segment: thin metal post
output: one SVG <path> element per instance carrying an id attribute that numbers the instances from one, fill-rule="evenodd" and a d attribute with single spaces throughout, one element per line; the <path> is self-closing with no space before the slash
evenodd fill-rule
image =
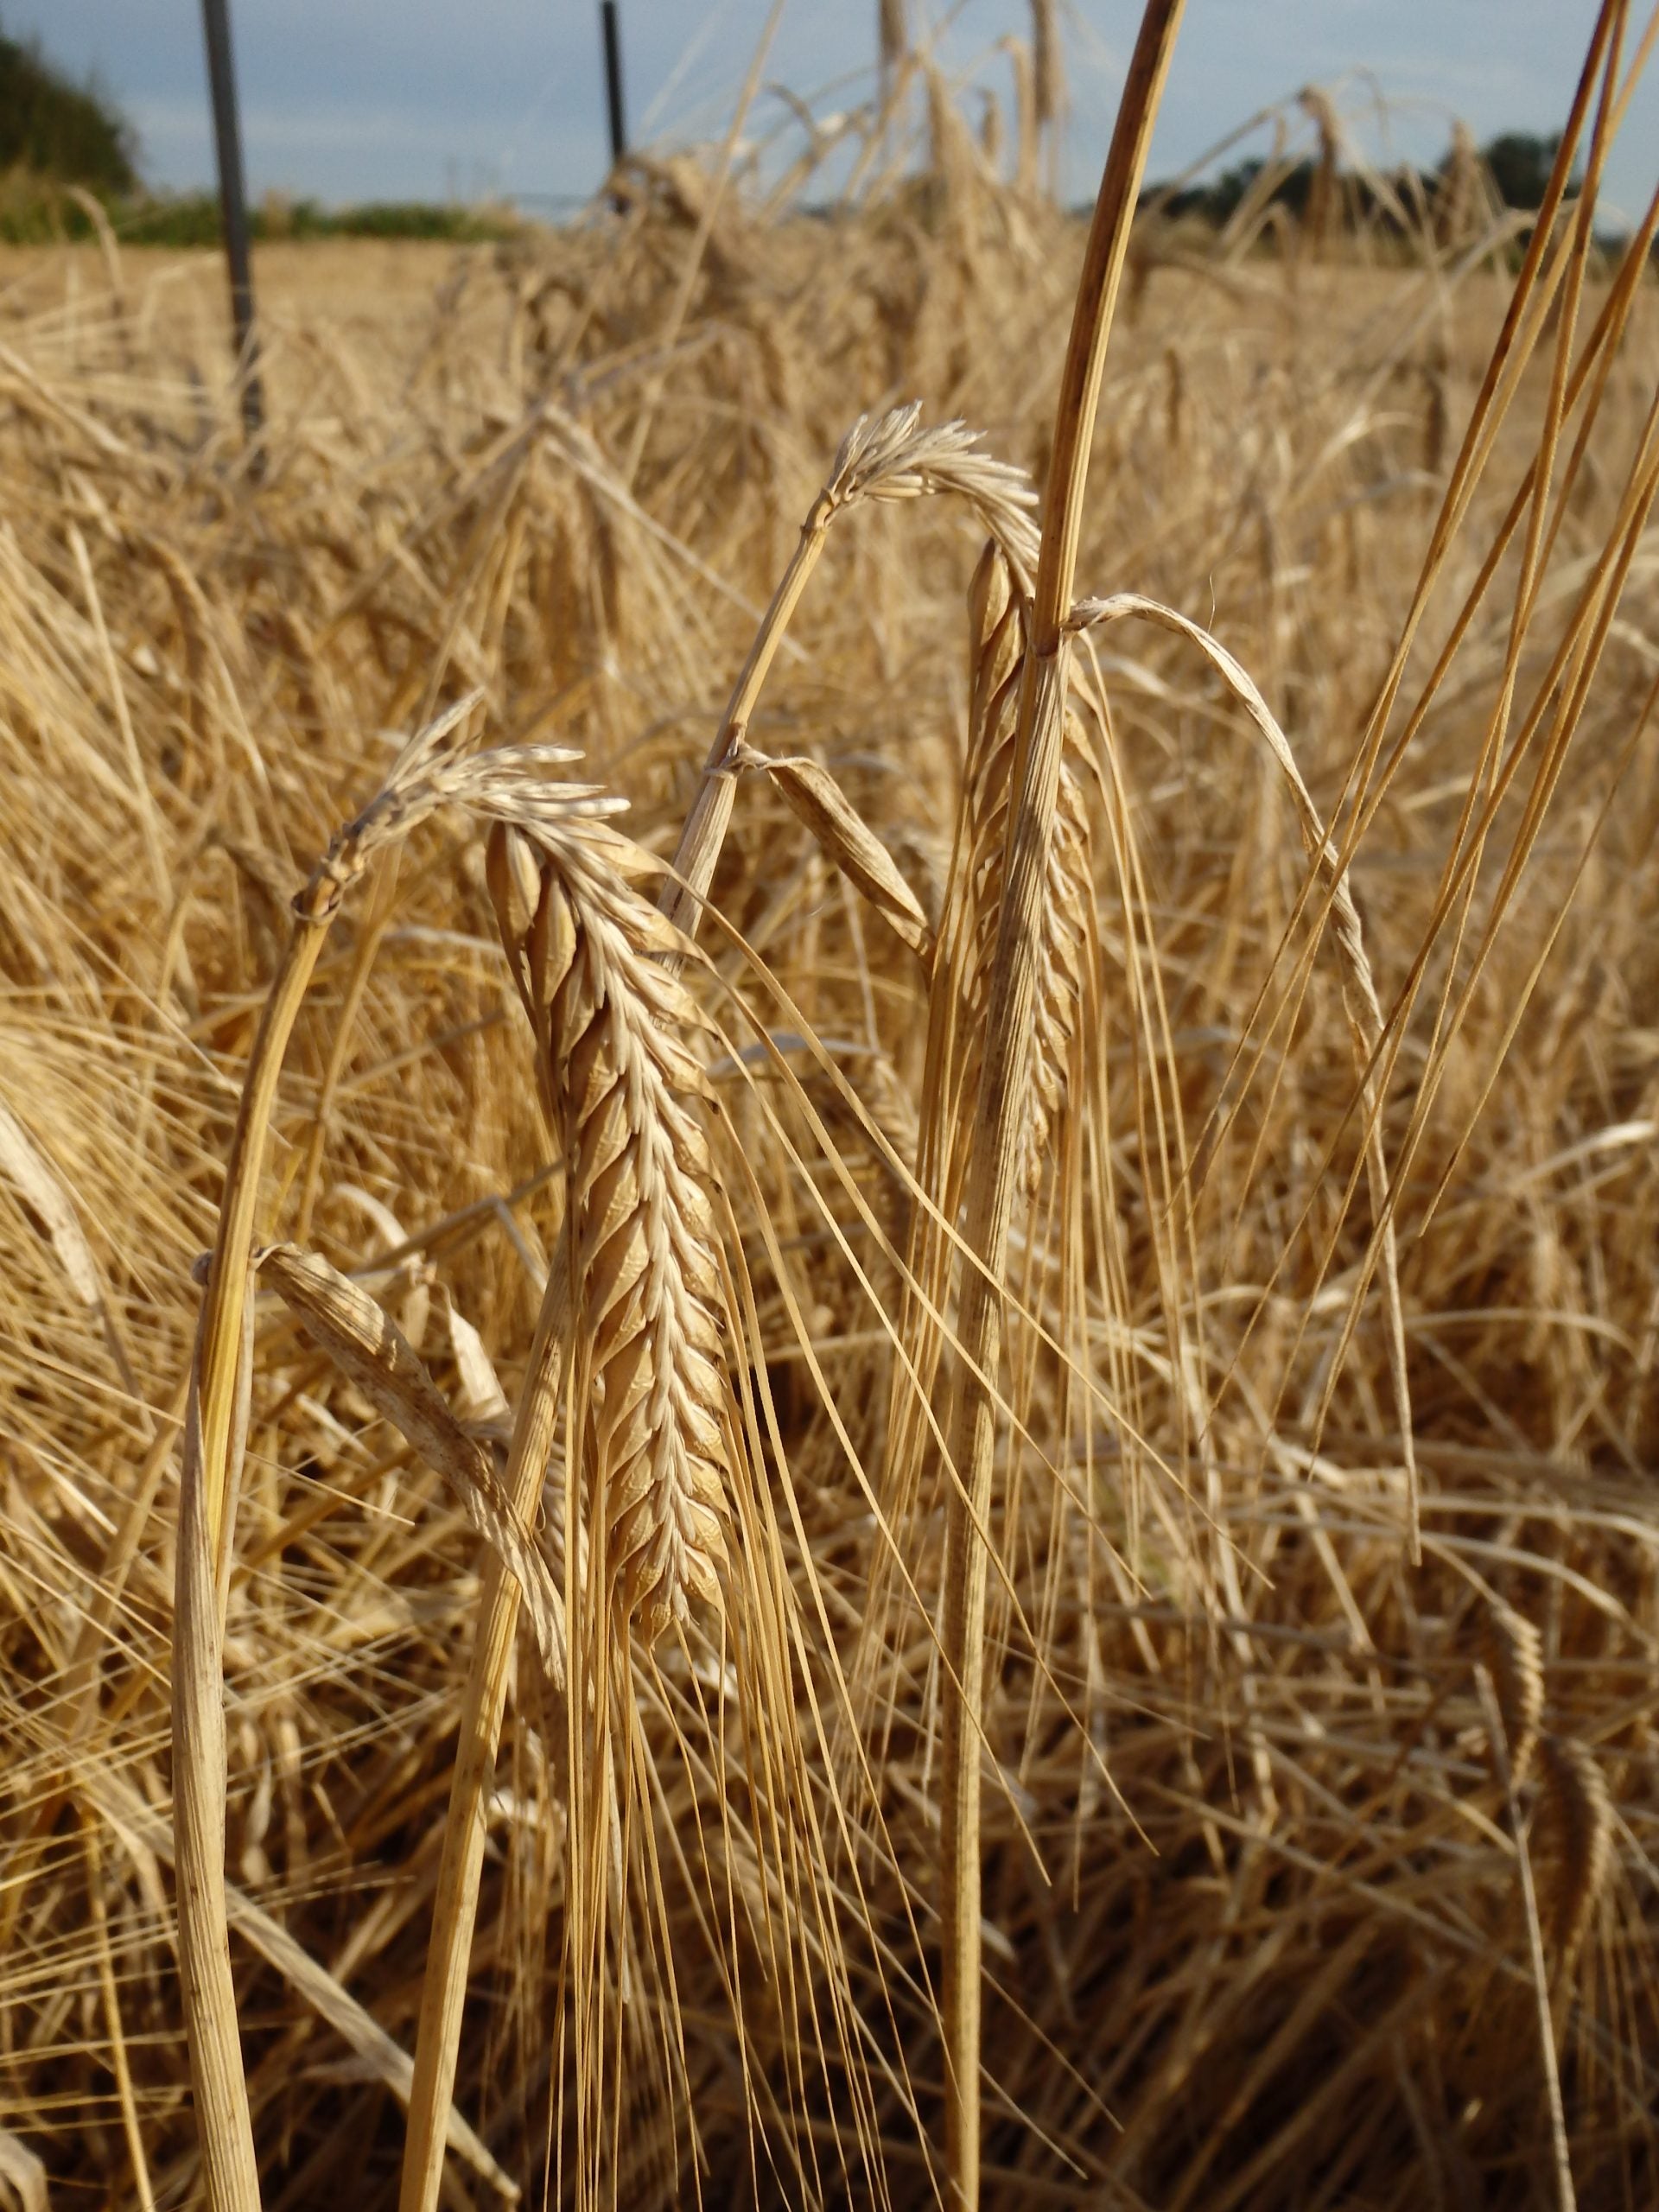
<path id="1" fill-rule="evenodd" d="M 622 80 L 620 26 L 618 0 L 601 0 L 605 59 L 612 164 L 613 169 L 620 165 L 627 152 Z"/>
<path id="2" fill-rule="evenodd" d="M 241 412 L 248 439 L 257 439 L 264 426 L 263 394 L 259 374 L 251 267 L 250 235 L 232 60 L 227 0 L 201 0 L 215 134 L 222 226 L 230 282 L 232 308 L 241 383 Z"/>

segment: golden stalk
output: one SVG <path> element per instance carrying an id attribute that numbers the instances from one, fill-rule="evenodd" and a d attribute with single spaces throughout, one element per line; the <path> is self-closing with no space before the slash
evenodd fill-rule
<path id="1" fill-rule="evenodd" d="M 1087 466 L 1106 348 L 1155 118 L 1179 28 L 1182 0 L 1148 0 L 1135 44 L 1090 233 L 1059 395 L 1047 505 L 1020 695 L 1005 880 L 979 1089 L 965 1228 L 966 1261 L 957 1327 L 960 1362 L 949 1431 L 954 1479 L 948 1499 L 942 1652 L 947 1674 L 941 1783 L 942 2011 L 945 2061 L 946 2172 L 958 2212 L 977 2212 L 980 2170 L 981 1980 L 980 1770 L 989 1508 L 996 1426 L 995 1377 L 1001 1339 L 1000 1295 L 1032 1039 L 1039 921 L 1059 775 L 1066 702 L 1066 620 L 1072 594 Z"/>

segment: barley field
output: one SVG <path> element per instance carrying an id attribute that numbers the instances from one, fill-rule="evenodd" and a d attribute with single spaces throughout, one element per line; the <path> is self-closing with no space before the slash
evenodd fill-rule
<path id="1" fill-rule="evenodd" d="M 1071 2205 L 1170 2212 L 1638 2212 L 1659 2200 L 1659 300 L 1649 248 L 1595 244 L 1586 192 L 1517 226 L 1467 177 L 1395 225 L 1262 221 L 1217 235 L 1143 213 L 1128 239 L 1070 571 L 1053 605 L 1054 518 L 1080 419 L 1058 404 L 1088 226 L 992 169 L 940 92 L 921 172 L 868 162 L 827 214 L 690 158 L 636 161 L 587 219 L 495 246 L 274 245 L 258 256 L 264 431 L 245 442 L 216 258 L 92 245 L 0 254 L 0 2200 L 35 2207 Z M 1605 144 L 1608 8 L 1580 113 L 1580 162 Z"/>

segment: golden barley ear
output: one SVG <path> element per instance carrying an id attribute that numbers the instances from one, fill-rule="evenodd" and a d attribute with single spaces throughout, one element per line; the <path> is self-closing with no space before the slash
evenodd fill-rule
<path id="1" fill-rule="evenodd" d="M 1541 1637 L 1536 1624 L 1508 1606 L 1493 1604 L 1484 1611 L 1478 1633 L 1479 1653 L 1491 1675 L 1512 1777 L 1517 1789 L 1525 1782 L 1538 1741 L 1544 1711 L 1546 1689 Z"/>
<path id="2" fill-rule="evenodd" d="M 1542 1890 L 1548 1915 L 1545 1929 L 1556 1978 L 1571 1971 L 1609 1880 L 1613 1865 L 1613 1803 L 1605 1776 L 1592 1751 L 1579 1739 L 1553 1734 L 1542 1736 L 1539 1746 L 1541 1801 L 1538 1823 L 1538 1856 L 1543 1862 Z"/>
<path id="3" fill-rule="evenodd" d="M 696 1600 L 720 1605 L 728 1449 L 717 1240 L 709 1196 L 714 1173 L 696 1104 L 703 1083 L 698 1063 L 677 1035 L 699 1029 L 702 1019 L 678 979 L 652 959 L 676 942 L 657 913 L 624 883 L 502 822 L 491 830 L 486 868 L 505 949 L 536 1035 L 539 1077 L 566 1151 L 575 1370 L 588 1386 L 572 1396 L 582 1432 L 592 1537 L 600 1546 L 607 1599 L 652 1643 Z"/>
<path id="4" fill-rule="evenodd" d="M 1065 745 L 1071 758 L 1062 760 L 1039 926 L 1030 1090 L 1018 1138 L 1015 1187 L 1029 1207 L 1039 1196 L 1046 1166 L 1059 1149 L 1065 1117 L 1076 1087 L 1075 1052 L 1087 974 L 1096 947 L 1096 912 L 1090 825 L 1078 766 L 1084 759 L 1081 731 L 1076 714 L 1067 713 Z M 1013 751 L 1011 724 L 1006 743 L 982 764 L 982 779 L 976 793 L 975 891 L 977 905 L 970 971 L 963 986 L 965 1033 L 970 1046 L 982 1033 L 993 967 L 1007 825 L 1007 804 Z"/>

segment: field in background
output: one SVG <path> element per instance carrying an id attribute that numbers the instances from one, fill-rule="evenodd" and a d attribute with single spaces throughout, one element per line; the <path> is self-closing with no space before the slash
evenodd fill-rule
<path id="1" fill-rule="evenodd" d="M 1250 671 L 1319 806 L 1357 839 L 1351 878 L 1385 1014 L 1402 1010 L 1381 1126 L 1395 1175 L 1424 1560 L 1408 1562 L 1400 1440 L 1341 972 L 1303 903 L 1309 866 L 1287 791 L 1213 665 L 1181 637 L 1127 621 L 1099 634 L 1108 729 L 1088 793 L 1103 987 L 1071 1069 L 1102 1108 L 1093 1135 L 1054 1136 L 1021 1292 L 1102 1394 L 1078 1407 L 1047 1348 L 1027 1343 L 1029 1445 L 1009 1448 L 988 1707 L 986 2200 L 1209 2212 L 1516 2208 L 1555 2201 L 1539 1991 L 1557 2056 L 1578 2203 L 1639 2208 L 1659 2191 L 1659 555 L 1639 522 L 1627 583 L 1541 823 L 1554 711 L 1580 664 L 1552 665 L 1623 509 L 1651 398 L 1659 294 L 1646 280 L 1559 511 L 1518 661 L 1511 734 L 1541 709 L 1484 845 L 1441 912 L 1501 688 L 1519 563 L 1512 547 L 1374 815 L 1344 816 L 1345 784 L 1503 317 L 1509 248 L 1427 244 L 1418 266 L 1369 267 L 1355 242 L 1221 258 L 1154 236 L 1109 360 L 1078 576 L 1206 625 Z M 334 828 L 379 786 L 391 733 L 481 686 L 490 740 L 575 746 L 670 852 L 728 691 L 814 494 L 855 416 L 916 397 L 1041 481 L 1082 233 L 1008 192 L 947 174 L 927 207 L 764 224 L 689 169 L 642 173 L 627 215 L 488 248 L 320 243 L 261 251 L 269 429 L 257 479 L 246 464 L 226 356 L 222 271 L 213 257 L 0 251 L 0 2141 L 44 2162 L 54 2204 L 194 2202 L 200 2185 L 173 1942 L 168 1717 L 176 1443 L 198 1295 L 239 1086 L 287 908 Z M 442 1822 L 478 1604 L 479 1547 L 461 1513 L 274 1300 L 262 1302 L 226 1649 L 231 1941 L 266 2204 L 394 2202 Z M 683 1735 L 719 1663 L 667 1661 L 647 1723 L 665 1875 L 657 1923 L 671 1945 L 682 2041 L 641 2036 L 609 2169 L 620 2198 L 709 2203 L 935 2202 L 938 1497 L 915 1512 L 913 1605 L 893 1602 L 866 1783 L 817 1758 L 800 1799 L 824 1834 L 840 1800 L 845 1958 L 769 1949 L 771 1891 Z M 707 932 L 718 1166 L 753 1288 L 795 1586 L 820 1593 L 793 1681 L 828 1744 L 875 1575 L 874 1520 L 924 1085 L 926 988 L 918 965 L 763 779 L 746 778 L 715 901 L 787 995 L 756 982 L 728 935 Z M 283 1079 L 261 1230 L 362 1271 L 467 1414 L 483 1418 L 472 1330 L 513 1397 L 556 1244 L 562 1203 L 480 862 L 446 818 L 355 898 L 330 939 Z M 945 499 L 874 505 L 836 527 L 748 732 L 769 754 L 809 756 L 836 776 L 936 925 L 946 896 L 970 707 L 967 594 L 982 529 Z M 524 1639 L 491 1802 L 457 2100 L 467 2202 L 537 2201 L 558 2037 L 566 1817 L 550 1696 Z M 1413 696 L 1540 435 L 1547 338 L 1522 383 L 1409 664 Z M 1054 1192 L 1094 1224 L 1081 1284 L 1059 1280 Z M 1525 1910 L 1506 1766 L 1529 1824 Z"/>

